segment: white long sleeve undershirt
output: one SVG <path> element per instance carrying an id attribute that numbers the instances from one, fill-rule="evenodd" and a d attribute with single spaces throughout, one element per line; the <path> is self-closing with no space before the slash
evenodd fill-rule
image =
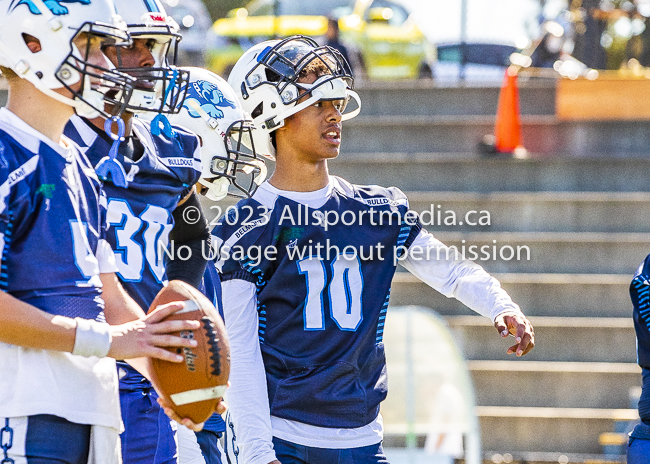
<path id="1" fill-rule="evenodd" d="M 229 336 L 231 361 L 230 368 L 230 385 L 225 396 L 235 428 L 235 436 L 243 462 L 249 464 L 267 464 L 276 459 L 273 449 L 268 396 L 266 379 L 258 337 L 258 322 L 256 289 L 254 284 L 243 280 L 222 281 L 223 307 L 226 330 Z"/>

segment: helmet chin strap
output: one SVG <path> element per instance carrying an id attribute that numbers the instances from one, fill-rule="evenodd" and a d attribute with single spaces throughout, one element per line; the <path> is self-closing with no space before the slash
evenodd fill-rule
<path id="1" fill-rule="evenodd" d="M 263 161 L 259 160 L 255 160 L 248 162 L 256 166 L 249 165 L 243 166 L 242 171 L 246 174 L 252 173 L 255 167 L 259 168 L 260 172 L 254 179 L 254 183 L 259 186 L 263 183 L 266 178 L 268 171 L 266 165 Z"/>
<path id="2" fill-rule="evenodd" d="M 229 189 L 230 183 L 229 179 L 222 177 L 216 179 L 212 181 L 208 181 L 202 178 L 198 180 L 200 184 L 208 189 L 208 191 L 205 195 L 207 198 L 213 201 L 219 201 L 226 197 Z"/>
<path id="3" fill-rule="evenodd" d="M 44 0 L 31 0 L 34 5 L 46 19 L 47 19 L 48 23 L 54 19 L 56 19 L 56 17 L 43 1 Z M 51 24 L 49 25 L 53 28 L 57 26 L 57 24 Z"/>
<path id="4" fill-rule="evenodd" d="M 185 102 L 207 123 L 210 128 L 214 130 L 218 125 L 218 121 L 210 116 L 198 103 L 197 101 L 189 97 Z"/>
<path id="5" fill-rule="evenodd" d="M 97 108 L 103 108 L 104 106 L 103 94 L 91 88 L 90 79 L 87 75 L 84 78 L 84 90 L 82 94 L 82 97 L 84 101 L 75 99 L 75 108 L 78 115 L 87 119 L 93 119 L 99 117 L 101 113 Z"/>

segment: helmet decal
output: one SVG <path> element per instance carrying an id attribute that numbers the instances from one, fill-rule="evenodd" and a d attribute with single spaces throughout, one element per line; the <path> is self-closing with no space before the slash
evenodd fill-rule
<path id="1" fill-rule="evenodd" d="M 160 13 L 160 10 L 158 6 L 155 1 L 151 0 L 144 0 L 144 2 L 150 12 L 159 13 Z"/>
<path id="2" fill-rule="evenodd" d="M 193 100 L 211 117 L 217 119 L 223 118 L 224 112 L 217 107 L 225 108 L 227 107 L 235 109 L 237 105 L 232 101 L 228 100 L 217 86 L 209 82 L 203 80 L 199 80 L 192 83 L 188 90 L 186 99 L 183 105 L 188 111 L 189 115 L 194 118 L 199 118 L 200 114 L 189 105 L 188 100 Z"/>
<path id="3" fill-rule="evenodd" d="M 43 2 L 50 10 L 54 15 L 65 15 L 69 13 L 69 10 L 60 3 L 80 3 L 83 5 L 89 5 L 92 0 L 44 0 Z M 31 13 L 39 16 L 41 13 L 31 0 L 12 0 L 10 7 L 10 11 L 21 5 L 27 5 Z"/>
<path id="4" fill-rule="evenodd" d="M 221 199 L 228 195 L 241 198 L 249 197 L 264 180 L 268 171 L 263 159 L 256 152 L 253 137 L 254 128 L 252 120 L 243 110 L 234 91 L 225 80 L 210 71 L 199 68 L 179 68 L 190 75 L 190 83 L 181 90 L 188 95 L 179 112 L 168 116 L 169 123 L 194 132 L 201 140 L 201 150 L 202 168 L 199 193 L 214 201 Z M 138 116 L 147 119 L 152 118 L 151 113 L 145 113 Z"/>

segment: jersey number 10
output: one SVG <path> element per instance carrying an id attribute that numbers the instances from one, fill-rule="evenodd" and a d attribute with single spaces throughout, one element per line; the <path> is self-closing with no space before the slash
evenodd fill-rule
<path id="1" fill-rule="evenodd" d="M 325 329 L 325 306 L 324 291 L 328 292 L 331 317 L 341 331 L 356 331 L 362 320 L 362 301 L 363 279 L 359 257 L 353 254 L 340 254 L 330 264 L 330 271 L 329 276 L 326 267 L 326 263 L 318 257 L 311 257 L 303 259 L 297 262 L 299 273 L 306 276 L 307 296 L 304 305 L 304 328 L 309 331 Z"/>

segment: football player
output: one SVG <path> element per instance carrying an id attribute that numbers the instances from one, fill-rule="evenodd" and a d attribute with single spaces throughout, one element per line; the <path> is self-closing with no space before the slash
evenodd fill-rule
<path id="1" fill-rule="evenodd" d="M 124 133 L 113 136 L 105 131 L 113 121 L 102 117 L 91 119 L 73 116 L 64 133 L 79 145 L 104 181 L 107 198 L 108 241 L 116 252 L 118 276 L 125 290 L 142 308 L 148 308 L 168 280 L 178 279 L 196 287 L 200 284 L 206 262 L 201 243 L 209 241 L 209 230 L 193 187 L 201 173 L 200 139 L 185 129 L 171 125 L 164 116 L 179 111 L 188 84 L 189 72 L 174 67 L 177 45 L 180 40 L 179 29 L 158 0 L 115 0 L 117 11 L 126 23 L 133 42 L 129 47 L 104 46 L 104 52 L 119 71 L 136 79 L 133 92 L 123 116 Z M 121 436 L 123 462 L 128 463 L 176 463 L 180 449 L 199 449 L 195 434 L 180 427 L 176 438 L 176 426 L 159 406 L 157 393 L 144 375 L 124 361 L 118 361 L 121 410 L 125 429 Z M 138 113 L 156 115 L 152 123 L 132 116 Z M 109 172 L 103 170 L 107 163 L 116 163 Z M 172 258 L 167 264 L 165 252 L 168 248 Z M 176 256 L 183 250 L 190 250 L 187 256 Z"/>
<path id="2" fill-rule="evenodd" d="M 633 305 L 633 316 L 637 339 L 637 360 L 642 369 L 642 392 L 639 400 L 638 407 L 640 422 L 630 434 L 627 451 L 627 463 L 632 464 L 641 464 L 647 462 L 650 454 L 650 323 L 650 287 L 649 283 L 650 275 L 650 255 L 648 255 L 637 271 L 631 283 L 629 291 Z"/>
<path id="3" fill-rule="evenodd" d="M 240 201 L 212 232 L 218 252 L 216 264 L 222 279 L 224 316 L 231 343 L 231 387 L 227 395 L 237 440 L 233 448 L 239 451 L 239 463 L 264 464 L 278 460 L 284 464 L 386 463 L 382 447 L 383 428 L 379 407 L 387 392 L 383 332 L 392 279 L 398 262 L 430 286 L 449 297 L 454 296 L 474 310 L 491 319 L 501 336 L 515 335 L 516 343 L 507 352 L 525 356 L 534 346 L 533 327 L 496 280 L 472 262 L 455 259 L 454 253 L 422 228 L 416 214 L 410 213 L 406 196 L 399 189 L 356 185 L 328 173 L 328 160 L 338 156 L 341 142 L 341 122 L 357 115 L 361 106 L 345 61 L 335 49 L 318 46 L 312 39 L 299 36 L 257 44 L 243 55 L 233 69 L 228 80 L 255 123 L 253 141 L 258 152 L 276 155 L 276 170 L 249 200 Z M 351 111 L 346 106 L 349 100 L 357 100 Z"/>
<path id="4" fill-rule="evenodd" d="M 185 68 L 190 74 L 190 81 L 184 103 L 180 112 L 169 116 L 170 122 L 188 129 L 198 135 L 202 145 L 203 170 L 198 185 L 199 191 L 211 201 L 220 201 L 228 195 L 247 199 L 266 177 L 266 167 L 263 160 L 257 157 L 251 138 L 252 123 L 244 113 L 234 91 L 230 87 L 225 80 L 211 72 L 198 68 Z M 222 449 L 220 439 L 225 431 L 225 423 L 219 414 L 214 414 L 203 426 L 202 430 L 197 432 L 197 438 L 204 458 L 207 464 L 221 464 Z M 220 280 L 212 261 L 209 261 L 204 275 L 201 289 L 210 299 L 223 317 Z M 182 461 L 192 461 L 189 453 L 180 450 Z M 206 257 L 212 252 L 206 248 Z"/>
<path id="5" fill-rule="evenodd" d="M 110 0 L 89 0 L 61 5 L 57 1 L 25 0 L 0 2 L 0 69 L 10 85 L 8 106 L 0 110 L 0 357 L 0 417 L 2 441 L 0 459 L 4 462 L 72 463 L 119 463 L 119 430 L 121 426 L 115 358 L 155 357 L 178 363 L 183 359 L 163 347 L 191 347 L 193 343 L 171 334 L 176 331 L 198 329 L 196 321 L 159 322 L 180 308 L 183 304 L 169 304 L 148 315 L 125 293 L 116 277 L 115 257 L 105 238 L 105 198 L 100 195 L 99 182 L 87 159 L 62 131 L 75 110 L 91 118 L 104 112 L 104 92 L 111 89 L 117 114 L 127 104 L 131 89 L 129 76 L 113 71 L 100 46 L 129 44 L 128 32 Z"/>

